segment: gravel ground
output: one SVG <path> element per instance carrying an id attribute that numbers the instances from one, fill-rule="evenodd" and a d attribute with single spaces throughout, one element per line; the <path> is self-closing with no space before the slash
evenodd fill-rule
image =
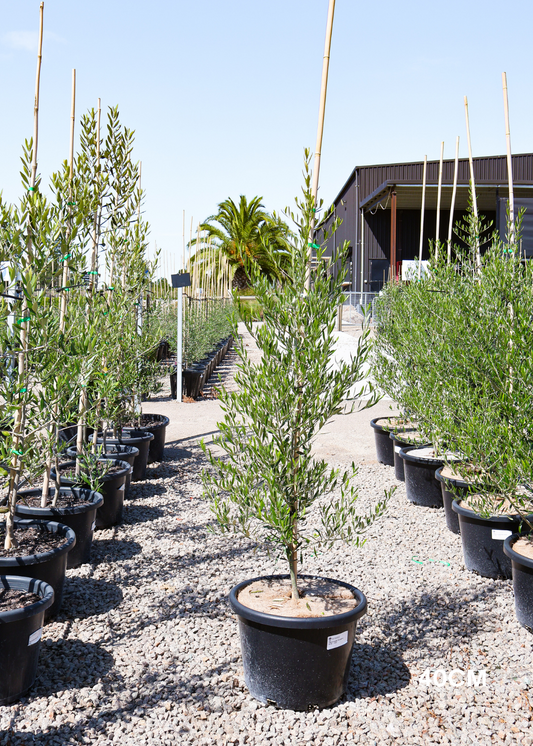
<path id="1" fill-rule="evenodd" d="M 132 746 L 172 744 L 279 744 L 341 746 L 345 744 L 533 744 L 532 635 L 516 623 L 511 582 L 482 579 L 464 569 L 459 538 L 446 530 L 443 512 L 408 504 L 403 483 L 392 497 L 387 515 L 371 531 L 362 549 L 340 548 L 308 560 L 304 570 L 353 583 L 367 595 L 369 612 L 358 624 L 348 691 L 340 702 L 327 710 L 298 713 L 263 706 L 249 696 L 244 684 L 236 622 L 225 599 L 231 587 L 242 579 L 285 570 L 284 564 L 257 551 L 247 540 L 231 540 L 209 532 L 210 514 L 202 499 L 200 473 L 205 458 L 192 439 L 167 450 L 165 463 L 148 467 L 148 481 L 133 485 L 121 526 L 96 533 L 91 564 L 68 571 L 62 612 L 44 631 L 37 680 L 29 696 L 10 706 L 0 707 L 0 746 L 19 744 L 122 744 Z M 395 483 L 393 467 L 361 464 L 358 478 L 362 511 Z M 459 668 L 458 685 L 419 681 L 422 673 L 441 669 L 448 674 Z M 480 679 L 468 683 L 467 672 L 483 672 Z"/>

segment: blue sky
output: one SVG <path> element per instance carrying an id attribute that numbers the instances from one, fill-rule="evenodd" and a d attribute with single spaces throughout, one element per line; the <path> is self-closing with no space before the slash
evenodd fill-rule
<path id="1" fill-rule="evenodd" d="M 93 0 L 89 3 L 46 0 L 40 114 L 39 169 L 45 181 L 68 155 L 71 72 L 76 67 L 78 80 L 77 117 L 101 98 L 103 107 L 118 104 L 123 123 L 136 131 L 136 158 L 142 160 L 146 216 L 151 225 L 151 241 L 164 249 L 166 269 L 176 270 L 177 255 L 181 256 L 183 209 L 186 213 L 187 237 L 192 216 L 195 224 L 216 211 L 217 203 L 227 198 L 262 196 L 266 209 L 281 211 L 300 191 L 303 148 L 315 146 L 320 84 L 328 0 L 154 0 L 150 3 L 120 0 Z M 532 3 L 519 0 L 508 6 L 492 0 L 447 3 L 336 0 L 319 194 L 330 203 L 356 165 L 439 158 L 441 141 L 445 140 L 445 157 L 453 157 L 456 135 L 461 136 L 461 156 L 467 156 L 463 96 L 468 94 L 474 156 L 505 153 L 505 140 L 501 72 L 507 71 L 513 153 L 533 151 L 529 61 Z M 39 0 L 0 0 L 0 69 L 2 84 L 2 114 L 0 118 L 0 187 L 6 200 L 16 200 L 20 192 L 18 172 L 21 144 L 32 132 Z"/>

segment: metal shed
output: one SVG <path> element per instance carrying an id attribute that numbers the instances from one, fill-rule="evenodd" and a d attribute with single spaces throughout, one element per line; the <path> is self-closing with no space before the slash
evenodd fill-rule
<path id="1" fill-rule="evenodd" d="M 327 247 L 326 253 L 347 240 L 350 263 L 350 291 L 364 294 L 378 292 L 388 278 L 399 273 L 402 261 L 417 259 L 419 250 L 422 194 L 423 162 L 355 167 L 334 201 L 334 215 L 342 219 L 342 224 L 329 240 L 332 245 Z M 479 214 L 485 217 L 501 235 L 505 236 L 508 192 L 506 155 L 473 158 Z M 522 249 L 526 257 L 533 257 L 533 153 L 512 156 L 515 208 L 526 207 L 522 235 Z M 427 161 L 423 247 L 423 259 L 429 259 L 429 241 L 436 239 L 437 200 L 439 161 Z M 454 171 L 454 160 L 444 160 L 443 167 L 439 240 L 447 241 Z M 468 159 L 459 159 L 458 184 L 453 220 L 454 224 L 463 217 L 468 207 L 470 174 Z M 330 225 L 331 219 L 321 225 L 321 232 Z"/>

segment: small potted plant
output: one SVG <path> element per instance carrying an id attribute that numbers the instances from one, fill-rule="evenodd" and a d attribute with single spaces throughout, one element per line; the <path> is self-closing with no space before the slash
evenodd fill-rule
<path id="1" fill-rule="evenodd" d="M 312 456 L 312 445 L 317 434 L 332 417 L 344 411 L 347 400 L 353 409 L 358 396 L 350 393 L 363 377 L 363 366 L 369 355 L 370 341 L 368 330 L 363 335 L 355 358 L 335 369 L 331 364 L 338 304 L 342 302 L 343 248 L 328 259 L 322 248 L 316 246 L 317 268 L 308 266 L 315 204 L 310 191 L 309 155 L 306 151 L 304 199 L 297 202 L 302 218 L 295 219 L 300 235 L 292 246 L 281 283 L 273 281 L 250 266 L 256 296 L 263 307 L 264 322 L 247 326 L 262 353 L 259 362 L 251 363 L 242 340 L 235 343 L 239 359 L 236 391 L 221 390 L 219 394 L 225 416 L 219 426 L 222 434 L 213 441 L 224 449 L 228 458 L 218 459 L 204 446 L 211 468 L 204 471 L 204 490 L 221 530 L 252 536 L 260 546 L 275 547 L 287 561 L 288 575 L 244 580 L 232 589 L 229 600 L 238 617 L 246 685 L 255 698 L 282 708 L 299 710 L 329 706 L 339 699 L 346 688 L 357 619 L 367 611 L 364 593 L 343 581 L 299 574 L 305 549 L 330 548 L 342 540 L 359 547 L 364 541 L 363 533 L 385 511 L 387 495 L 363 516 L 356 513 L 355 466 L 343 474 Z M 367 389 L 368 399 L 361 407 L 374 405 L 377 397 Z"/>

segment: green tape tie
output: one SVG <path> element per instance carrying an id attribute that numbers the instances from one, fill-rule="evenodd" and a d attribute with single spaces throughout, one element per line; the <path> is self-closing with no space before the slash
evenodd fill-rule
<path id="1" fill-rule="evenodd" d="M 27 388 L 23 387 L 25 388 L 21 388 L 20 391 L 20 393 L 25 393 L 27 392 Z"/>
<path id="2" fill-rule="evenodd" d="M 22 451 L 14 449 L 11 449 L 11 453 L 22 457 L 24 455 Z"/>
<path id="3" fill-rule="evenodd" d="M 67 261 L 68 259 L 72 257 L 72 254 L 70 253 L 66 255 L 61 259 L 61 262 Z"/>
<path id="4" fill-rule="evenodd" d="M 18 319 L 17 324 L 26 322 L 31 320 L 31 317 L 29 316 L 25 317 L 23 317 Z"/>
<path id="5" fill-rule="evenodd" d="M 76 204 L 77 203 L 73 201 L 71 202 L 67 202 L 67 205 L 70 206 L 75 206 Z"/>
<path id="6" fill-rule="evenodd" d="M 309 245 L 311 248 L 318 249 L 321 247 L 315 243 L 309 243 Z"/>
<path id="7" fill-rule="evenodd" d="M 35 188 L 34 187 L 30 187 L 29 186 L 28 191 L 34 192 L 35 190 Z"/>
<path id="8" fill-rule="evenodd" d="M 89 271 L 88 274 L 91 275 L 98 275 L 98 271 Z"/>

